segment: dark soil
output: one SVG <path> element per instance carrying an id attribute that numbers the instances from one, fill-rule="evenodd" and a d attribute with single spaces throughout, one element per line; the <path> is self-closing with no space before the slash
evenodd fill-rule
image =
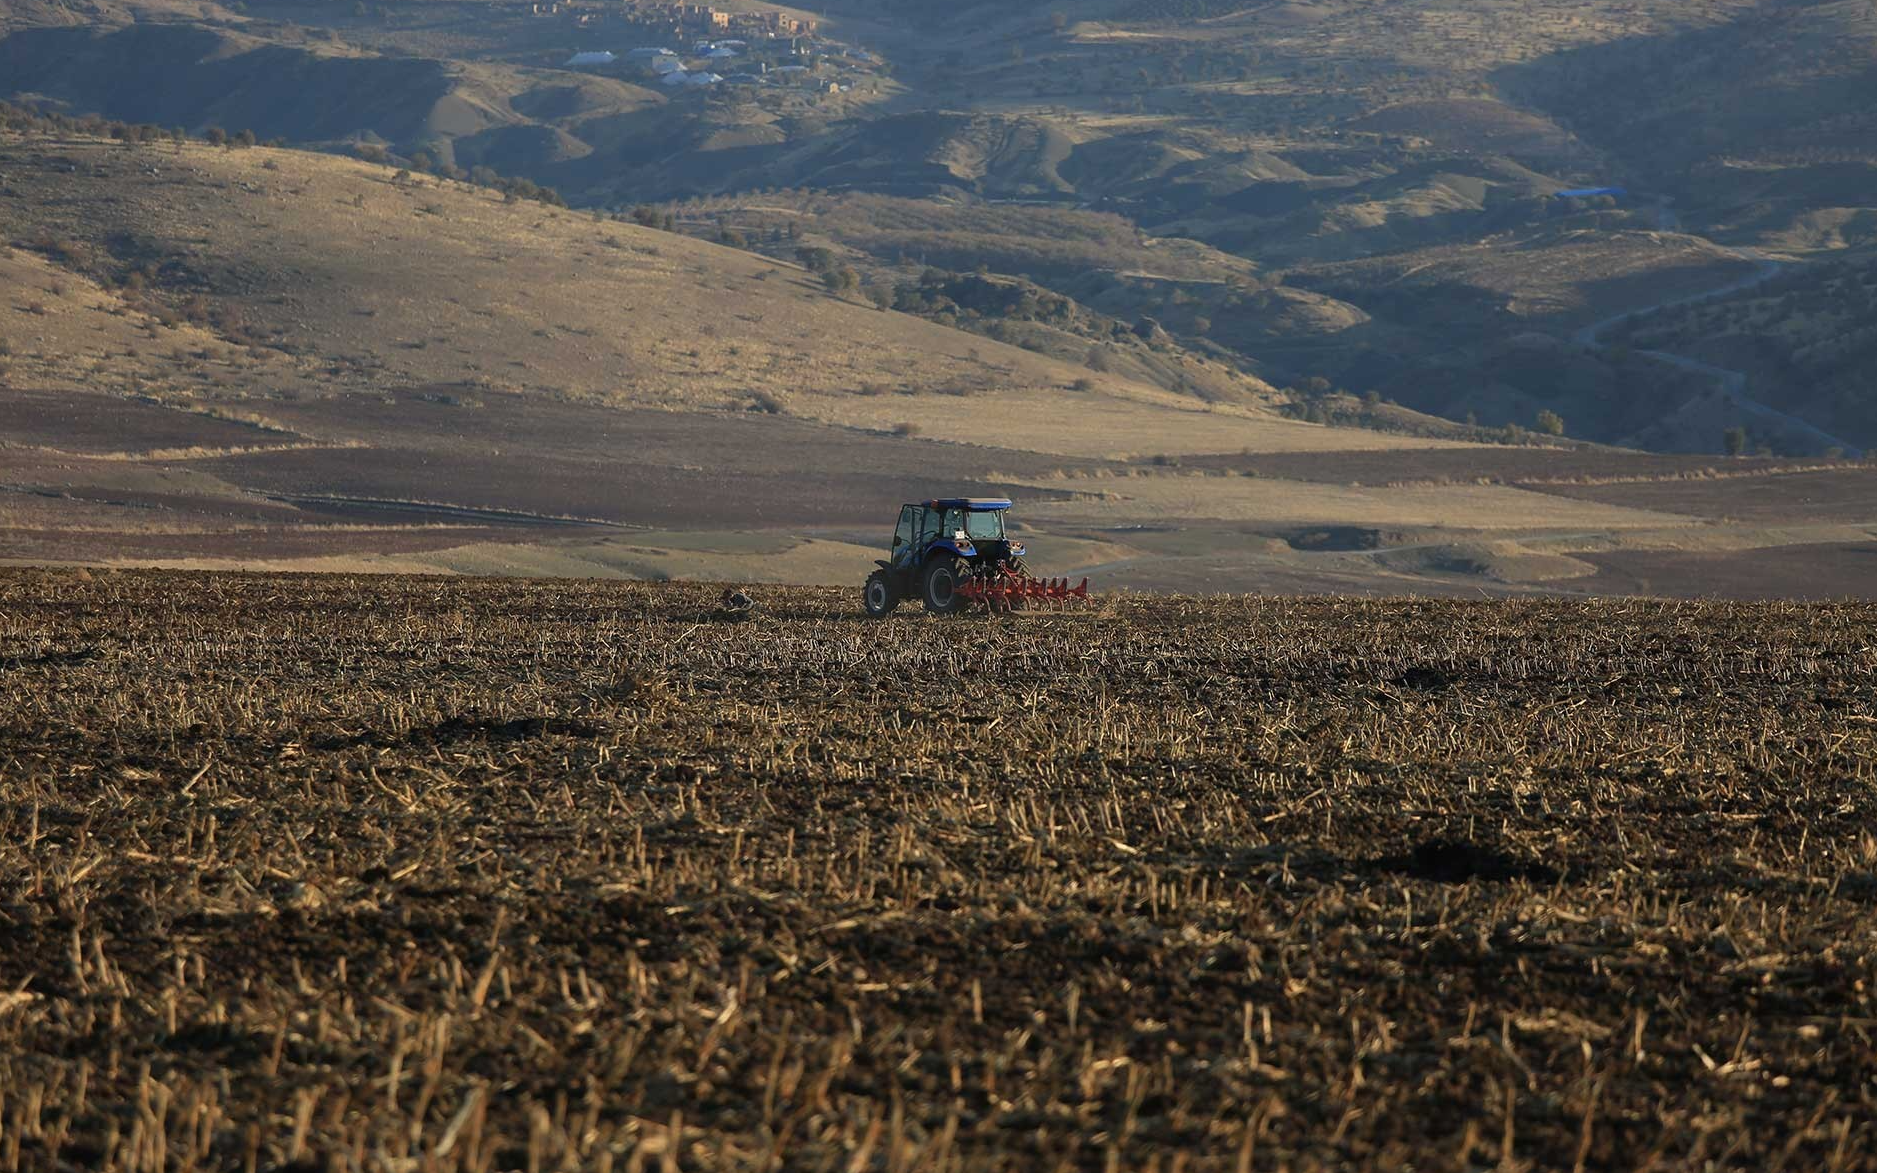
<path id="1" fill-rule="evenodd" d="M 1877 608 L 1615 602 L 1128 598 L 1082 618 L 862 620 L 851 591 L 761 589 L 749 622 L 708 623 L 721 588 L 451 579 L 10 571 L 0 585 L 0 1169 L 1030 1170 L 1872 1168 L 1877 1057 Z"/>

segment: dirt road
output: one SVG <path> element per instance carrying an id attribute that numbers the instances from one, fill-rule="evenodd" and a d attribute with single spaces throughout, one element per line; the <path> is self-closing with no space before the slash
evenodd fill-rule
<path id="1" fill-rule="evenodd" d="M 1862 449 L 1804 420 L 1745 395 L 1747 374 L 1662 350 L 1642 350 L 1639 354 L 1715 380 L 1721 394 L 1739 411 L 1818 445 L 1822 451 L 1836 447 L 1852 458 L 1862 456 Z M 1756 287 L 1778 275 L 1786 269 L 1789 263 L 1773 260 L 1753 249 L 1729 250 L 1740 259 L 1756 264 L 1755 273 L 1698 294 L 1670 299 L 1608 317 L 1582 329 L 1573 336 L 1576 343 L 1584 348 L 1600 347 L 1603 334 L 1616 325 L 1671 308 L 1711 301 Z"/>

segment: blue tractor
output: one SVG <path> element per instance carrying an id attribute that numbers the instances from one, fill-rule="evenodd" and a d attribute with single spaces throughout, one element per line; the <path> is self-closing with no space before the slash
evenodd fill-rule
<path id="1" fill-rule="evenodd" d="M 904 598 L 919 597 L 928 613 L 949 614 L 962 609 L 967 602 L 985 598 L 992 582 L 1029 579 L 1023 562 L 1024 546 L 1007 538 L 1004 516 L 1013 502 L 1002 498 L 944 498 L 903 505 L 893 539 L 890 559 L 876 561 L 878 568 L 866 581 L 862 597 L 867 614 L 879 618 L 892 612 Z"/>

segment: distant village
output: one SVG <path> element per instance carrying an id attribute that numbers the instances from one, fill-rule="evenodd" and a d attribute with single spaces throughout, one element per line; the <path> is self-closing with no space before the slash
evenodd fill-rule
<path id="1" fill-rule="evenodd" d="M 670 89 L 699 89 L 722 85 L 779 87 L 828 93 L 843 93 L 880 63 L 878 58 L 861 50 L 818 40 L 819 21 L 778 10 L 731 11 L 708 5 L 617 0 L 532 0 L 525 11 L 535 16 L 565 19 L 582 31 L 587 43 L 613 41 L 605 47 L 581 47 L 560 63 L 563 68 L 628 75 Z"/>

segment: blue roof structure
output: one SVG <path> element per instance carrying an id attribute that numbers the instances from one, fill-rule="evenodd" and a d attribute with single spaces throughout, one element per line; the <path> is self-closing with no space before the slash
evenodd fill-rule
<path id="1" fill-rule="evenodd" d="M 1626 189 L 1622 187 L 1612 186 L 1562 190 L 1554 192 L 1554 198 L 1585 198 L 1601 196 L 1623 197 L 1627 195 Z"/>
<path id="2" fill-rule="evenodd" d="M 1009 510 L 1012 506 L 1012 501 L 1004 498 L 945 498 L 929 500 L 923 503 L 928 508 L 952 509 L 956 508 L 974 512 L 989 512 Z"/>

